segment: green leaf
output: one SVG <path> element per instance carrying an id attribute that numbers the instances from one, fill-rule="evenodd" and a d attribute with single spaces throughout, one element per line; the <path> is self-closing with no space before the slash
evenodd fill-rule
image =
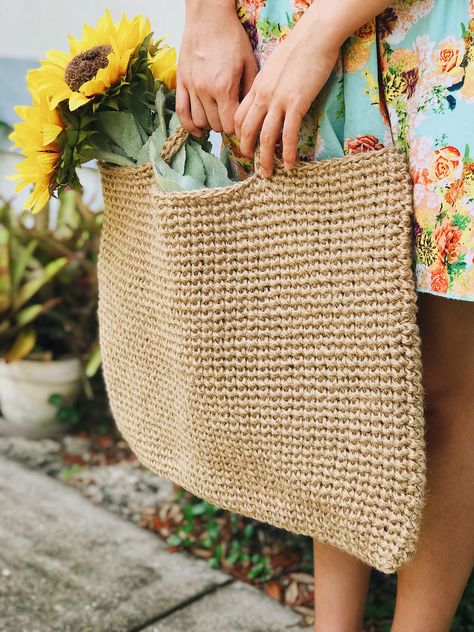
<path id="1" fill-rule="evenodd" d="M 91 141 L 91 149 L 87 151 L 87 160 L 94 159 L 104 162 L 126 167 L 135 166 L 135 162 L 126 156 L 124 152 L 116 145 L 114 145 L 110 139 L 103 135 L 96 135 Z M 83 160 L 86 161 L 86 156 L 83 154 Z"/>
<path id="2" fill-rule="evenodd" d="M 38 244 L 38 240 L 32 240 L 16 255 L 13 267 L 12 281 L 13 285 L 13 290 L 16 291 L 19 286 L 24 274 L 27 267 L 32 258 Z"/>
<path id="3" fill-rule="evenodd" d="M 22 309 L 17 313 L 16 318 L 16 325 L 19 327 L 23 327 L 28 324 L 29 324 L 35 320 L 44 313 L 61 302 L 61 298 L 53 298 L 43 304 L 36 304 L 28 306 Z"/>
<path id="4" fill-rule="evenodd" d="M 33 350 L 36 344 L 36 333 L 33 327 L 29 327 L 21 331 L 18 335 L 9 351 L 8 351 L 4 357 L 4 362 L 9 363 L 14 362 L 24 358 Z"/>
<path id="5" fill-rule="evenodd" d="M 168 126 L 168 134 L 171 135 L 181 124 L 179 117 L 176 112 L 173 112 L 170 119 Z"/>
<path id="6" fill-rule="evenodd" d="M 101 364 L 101 353 L 99 343 L 97 343 L 94 347 L 90 355 L 85 368 L 85 373 L 88 378 L 92 378 L 97 372 Z"/>
<path id="7" fill-rule="evenodd" d="M 465 261 L 456 261 L 458 262 L 452 264 L 448 264 L 447 267 L 448 275 L 451 277 L 455 277 L 459 276 L 462 272 L 464 272 L 467 266 L 467 265 Z"/>
<path id="8" fill-rule="evenodd" d="M 169 166 L 161 157 L 160 153 L 162 145 L 161 138 L 163 138 L 163 134 L 162 130 L 156 130 L 151 138 L 150 149 L 150 156 L 158 183 L 161 189 L 168 192 L 186 190 L 191 190 L 203 188 L 202 183 L 189 176 L 181 175 Z"/>
<path id="9" fill-rule="evenodd" d="M 159 128 L 154 131 L 149 140 L 149 158 L 152 162 L 155 155 L 159 155 L 162 149 L 163 145 L 167 138 L 166 136 L 165 129 Z"/>
<path id="10" fill-rule="evenodd" d="M 160 189 L 164 192 L 179 192 L 184 190 L 177 182 L 169 179 L 167 179 L 162 176 L 155 170 L 155 176 Z"/>
<path id="11" fill-rule="evenodd" d="M 206 172 L 206 186 L 212 188 L 224 187 L 233 184 L 233 181 L 228 177 L 226 168 L 222 162 L 214 155 L 206 152 L 200 145 L 194 141 L 190 141 L 190 145 L 196 149 L 204 164 Z"/>
<path id="12" fill-rule="evenodd" d="M 226 558 L 226 560 L 229 564 L 233 566 L 234 565 L 239 561 L 239 553 L 232 553 L 231 555 Z"/>
<path id="13" fill-rule="evenodd" d="M 179 150 L 173 157 L 170 163 L 171 168 L 181 175 L 185 175 L 185 165 L 187 160 L 187 156 L 186 147 L 182 146 Z"/>
<path id="14" fill-rule="evenodd" d="M 136 164 L 139 165 L 143 165 L 149 162 L 150 162 L 150 139 L 148 139 L 148 140 L 142 147 L 136 158 Z"/>
<path id="15" fill-rule="evenodd" d="M 456 212 L 453 217 L 452 222 L 453 224 L 462 230 L 465 230 L 471 221 L 472 221 L 470 217 L 467 215 L 462 214 L 458 212 Z"/>
<path id="16" fill-rule="evenodd" d="M 40 275 L 26 282 L 19 290 L 14 299 L 13 307 L 16 311 L 22 306 L 39 291 L 42 287 L 48 283 L 67 265 L 68 261 L 66 257 L 61 258 L 51 262 L 46 266 Z"/>
<path id="17" fill-rule="evenodd" d="M 154 122 L 155 128 L 164 130 L 166 129 L 165 114 L 165 109 L 166 99 L 164 91 L 164 87 L 161 85 L 156 94 L 155 100 L 155 104 L 156 112 Z"/>
<path id="18" fill-rule="evenodd" d="M 186 159 L 184 173 L 185 175 L 189 175 L 195 179 L 203 185 L 205 184 L 206 177 L 206 173 L 203 161 L 200 156 L 197 150 L 193 147 L 187 144 L 181 149 L 185 150 L 185 157 Z"/>
<path id="19" fill-rule="evenodd" d="M 174 546 L 180 546 L 182 543 L 182 541 L 179 535 L 177 534 L 172 534 L 172 535 L 168 537 L 166 541 L 169 545 Z"/>
<path id="20" fill-rule="evenodd" d="M 103 111 L 98 113 L 98 120 L 101 131 L 110 137 L 116 145 L 120 147 L 127 156 L 135 160 L 143 145 L 143 142 L 133 114 L 129 112 L 119 111 Z"/>
<path id="21" fill-rule="evenodd" d="M 60 394 L 54 393 L 48 398 L 48 401 L 51 405 L 56 406 L 62 406 L 64 403 L 64 396 Z"/>
<path id="22" fill-rule="evenodd" d="M 214 569 L 219 568 L 219 560 L 213 557 L 213 558 L 208 559 L 208 564 L 210 568 Z"/>
<path id="23" fill-rule="evenodd" d="M 9 308 L 11 304 L 12 282 L 10 264 L 10 230 L 5 226 L 0 224 L 0 310 L 4 311 Z"/>

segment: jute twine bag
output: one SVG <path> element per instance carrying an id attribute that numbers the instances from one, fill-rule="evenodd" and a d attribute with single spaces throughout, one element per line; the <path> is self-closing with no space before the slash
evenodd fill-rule
<path id="1" fill-rule="evenodd" d="M 415 552 L 425 495 L 425 445 L 419 333 L 416 320 L 416 296 L 411 268 L 412 188 L 404 156 L 394 147 L 342 158 L 299 164 L 288 174 L 279 165 L 271 181 L 256 175 L 227 188 L 174 193 L 159 192 L 151 165 L 129 169 L 101 164 L 105 211 L 99 266 L 99 304 L 100 338 L 107 389 L 116 423 L 142 463 L 198 496 L 221 507 L 335 545 L 384 572 L 392 573 Z M 167 161 L 186 138 L 179 130 L 162 153 Z"/>

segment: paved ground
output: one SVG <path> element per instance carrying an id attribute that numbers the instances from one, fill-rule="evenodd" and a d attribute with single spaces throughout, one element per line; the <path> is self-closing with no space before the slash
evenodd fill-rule
<path id="1" fill-rule="evenodd" d="M 0 630 L 7 632 L 208 632 L 212 629 L 216 632 L 310 632 L 309 628 L 296 627 L 299 616 L 270 599 L 253 587 L 235 581 L 226 574 L 209 568 L 206 563 L 183 553 L 168 553 L 165 543 L 156 536 L 92 504 L 75 490 L 43 474 L 26 469 L 21 465 L 0 456 Z"/>

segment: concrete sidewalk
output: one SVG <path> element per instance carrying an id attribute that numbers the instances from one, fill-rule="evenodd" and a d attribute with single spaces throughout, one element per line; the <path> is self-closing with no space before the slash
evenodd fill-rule
<path id="1" fill-rule="evenodd" d="M 166 544 L 156 536 L 92 504 L 75 490 L 43 474 L 28 470 L 16 463 L 0 457 L 0 630 L 20 632 L 210 632 L 283 632 L 287 630 L 310 632 L 309 628 L 297 627 L 300 616 L 269 598 L 257 589 L 237 581 L 223 572 L 210 569 L 207 564 L 184 553 L 168 553 Z"/>

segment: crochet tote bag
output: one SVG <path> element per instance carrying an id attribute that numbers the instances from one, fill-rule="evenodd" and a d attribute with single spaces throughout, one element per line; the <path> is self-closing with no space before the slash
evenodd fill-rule
<path id="1" fill-rule="evenodd" d="M 151 165 L 131 169 L 101 164 L 105 211 L 99 265 L 99 325 L 106 384 L 115 421 L 141 463 L 200 497 L 229 510 L 335 545 L 383 572 L 392 573 L 415 552 L 425 495 L 425 458 L 423 400 L 416 294 L 411 266 L 412 187 L 404 155 L 393 147 L 341 158 L 299 164 L 289 173 L 279 166 L 269 181 L 257 175 L 225 188 L 168 193 L 159 191 Z M 179 130 L 162 155 L 168 160 L 186 138 Z"/>

